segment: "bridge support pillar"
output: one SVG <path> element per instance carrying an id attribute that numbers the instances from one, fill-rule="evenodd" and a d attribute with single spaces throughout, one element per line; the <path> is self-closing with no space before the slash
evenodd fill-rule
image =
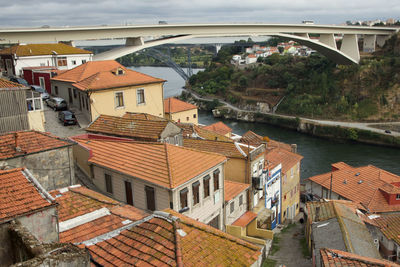
<path id="1" fill-rule="evenodd" d="M 222 44 L 215 44 L 216 52 L 215 54 L 217 55 L 219 51 L 222 47 Z"/>
<path id="2" fill-rule="evenodd" d="M 387 40 L 391 37 L 388 35 L 379 35 L 377 36 L 376 37 L 376 42 L 379 47 L 383 47 L 386 41 Z"/>
<path id="3" fill-rule="evenodd" d="M 363 44 L 363 51 L 366 52 L 373 52 L 375 51 L 376 35 L 364 35 Z"/>
<path id="4" fill-rule="evenodd" d="M 309 34 L 307 33 L 295 33 L 294 35 L 305 38 L 309 39 Z"/>
<path id="5" fill-rule="evenodd" d="M 347 55 L 353 59 L 358 62 L 360 61 L 360 57 L 358 43 L 358 39 L 356 34 L 345 34 L 343 37 L 341 46 L 340 51 Z"/>
<path id="6" fill-rule="evenodd" d="M 144 44 L 143 39 L 142 37 L 130 37 L 132 38 L 127 38 L 126 41 L 125 46 L 142 46 Z"/>
<path id="7" fill-rule="evenodd" d="M 335 39 L 334 34 L 320 34 L 320 38 L 319 41 L 335 49 L 337 49 L 337 47 Z"/>

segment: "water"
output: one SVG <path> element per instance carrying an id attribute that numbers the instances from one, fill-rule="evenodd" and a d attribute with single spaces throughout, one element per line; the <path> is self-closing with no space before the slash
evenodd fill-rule
<path id="1" fill-rule="evenodd" d="M 295 143 L 298 145 L 298 153 L 303 156 L 301 171 L 301 180 L 305 179 L 311 176 L 330 171 L 332 163 L 343 161 L 352 166 L 362 166 L 371 164 L 396 174 L 400 176 L 400 150 L 392 148 L 362 144 L 354 143 L 342 143 L 299 133 L 297 132 L 266 124 L 239 122 L 214 118 L 211 113 L 199 112 L 199 123 L 206 124 L 210 124 L 218 121 L 222 121 L 234 130 L 232 131 L 240 135 L 249 130 L 253 131 L 260 135 L 269 137 L 275 140 L 290 144 Z M 173 69 L 166 67 L 136 67 L 132 69 L 157 77 L 168 80 L 164 87 L 164 96 L 168 97 L 180 94 L 184 85 L 184 81 Z"/>

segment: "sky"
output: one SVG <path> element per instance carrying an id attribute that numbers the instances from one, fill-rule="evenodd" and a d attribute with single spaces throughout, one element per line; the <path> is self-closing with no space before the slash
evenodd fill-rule
<path id="1" fill-rule="evenodd" d="M 149 0 L 61 0 L 0 0 L 0 28 L 19 27 L 40 27 L 44 25 L 55 26 L 115 25 L 136 24 L 156 24 L 160 21 L 165 21 L 170 24 L 177 23 L 255 23 L 299 23 L 303 20 L 312 20 L 317 24 L 340 24 L 347 21 L 364 20 L 369 20 L 393 18 L 400 19 L 400 0 L 300 0 L 281 0 L 277 1 L 263 0 Z"/>

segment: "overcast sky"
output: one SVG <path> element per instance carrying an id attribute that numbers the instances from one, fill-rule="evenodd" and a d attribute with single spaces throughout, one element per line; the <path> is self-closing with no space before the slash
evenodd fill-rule
<path id="1" fill-rule="evenodd" d="M 282 0 L 198 0 L 121 0 L 115 1 L 101 0 L 0 0 L 0 28 L 11 27 L 39 27 L 44 25 L 57 26 L 98 25 L 145 24 L 155 24 L 159 21 L 166 21 L 170 23 L 183 23 L 232 22 L 299 23 L 303 20 L 313 20 L 319 24 L 339 24 L 349 20 L 371 20 L 375 19 L 400 18 L 400 0 Z"/>

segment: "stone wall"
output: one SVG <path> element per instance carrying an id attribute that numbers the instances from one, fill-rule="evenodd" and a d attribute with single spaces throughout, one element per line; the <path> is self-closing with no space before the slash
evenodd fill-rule
<path id="1" fill-rule="evenodd" d="M 75 184 L 76 182 L 74 174 L 74 163 L 73 159 L 72 146 L 31 154 L 24 156 L 0 161 L 0 167 L 6 166 L 6 169 L 9 169 L 21 167 L 26 167 L 44 188 L 48 191 L 64 187 Z"/>

